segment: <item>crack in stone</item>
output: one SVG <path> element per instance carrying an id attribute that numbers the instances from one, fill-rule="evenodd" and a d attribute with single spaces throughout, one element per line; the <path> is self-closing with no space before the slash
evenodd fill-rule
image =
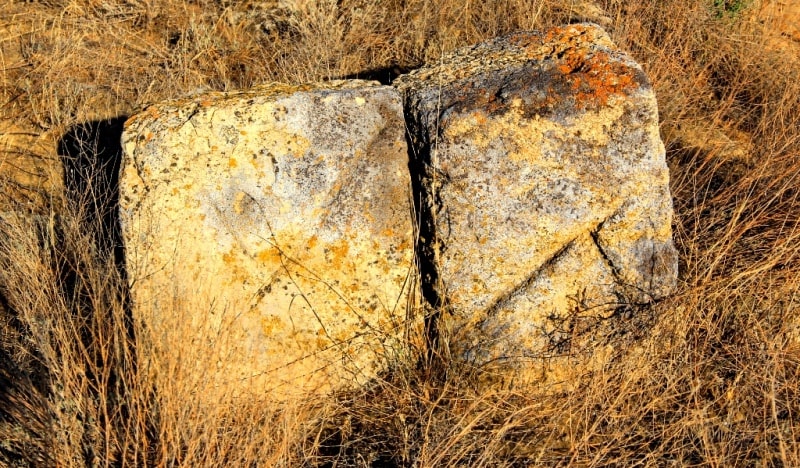
<path id="1" fill-rule="evenodd" d="M 443 203 L 439 197 L 439 187 L 428 185 L 427 181 L 435 178 L 431 177 L 436 170 L 432 165 L 432 155 L 433 149 L 426 127 L 410 109 L 415 109 L 406 95 L 404 99 L 403 114 L 406 127 L 406 139 L 409 162 L 408 167 L 411 180 L 411 194 L 414 204 L 413 209 L 416 215 L 418 237 L 415 243 L 415 254 L 422 295 L 429 308 L 425 313 L 424 324 L 424 331 L 426 342 L 426 360 L 432 363 L 439 350 L 440 335 L 439 324 L 442 311 L 447 309 L 445 288 L 439 274 L 440 256 L 442 248 L 442 241 L 436 231 L 437 214 L 442 210 Z"/>

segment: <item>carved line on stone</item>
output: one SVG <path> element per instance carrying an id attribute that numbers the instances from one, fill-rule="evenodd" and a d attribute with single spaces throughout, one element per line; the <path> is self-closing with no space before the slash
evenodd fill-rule
<path id="1" fill-rule="evenodd" d="M 590 235 L 595 246 L 607 265 L 610 269 L 617 283 L 621 282 L 620 268 L 613 263 L 613 262 L 602 246 L 599 238 L 599 234 L 607 220 L 616 215 L 619 211 L 602 220 L 593 230 L 590 230 Z"/>
<path id="2" fill-rule="evenodd" d="M 649 274 L 643 279 L 647 281 L 647 285 L 648 289 L 642 286 L 628 283 L 623 280 L 620 267 L 615 265 L 603 247 L 599 237 L 604 224 L 611 218 L 619 214 L 622 210 L 622 208 L 602 221 L 601 221 L 595 229 L 590 231 L 590 234 L 594 244 L 601 256 L 611 270 L 617 285 L 633 289 L 649 299 L 644 301 L 632 301 L 622 293 L 618 288 L 615 294 L 619 299 L 619 304 L 646 303 L 651 302 L 657 298 L 653 296 L 654 271 L 656 271 L 658 259 L 657 251 L 655 247 L 655 243 L 651 242 L 650 269 Z M 655 231 L 655 223 L 650 219 L 651 228 Z"/>
<path id="3" fill-rule="evenodd" d="M 602 221 L 594 230 L 590 231 L 590 235 L 595 246 L 605 262 L 610 269 L 615 280 L 616 285 L 635 289 L 639 292 L 650 297 L 652 301 L 653 298 L 650 292 L 637 285 L 625 283 L 623 280 L 620 267 L 614 264 L 610 257 L 602 246 L 599 236 L 604 224 L 611 218 L 619 214 L 623 208 L 620 208 L 614 213 Z M 631 300 L 618 288 L 614 288 L 614 294 L 618 299 L 618 306 L 623 305 L 629 305 L 636 302 Z M 649 278 L 652 284 L 652 276 Z"/>
<path id="4" fill-rule="evenodd" d="M 542 271 L 555 263 L 564 255 L 566 251 L 572 247 L 580 236 L 580 234 L 574 237 L 538 267 L 527 277 L 517 285 L 493 302 L 486 308 L 485 317 L 490 317 L 496 314 L 505 305 L 515 297 L 524 293 L 527 288 L 542 274 Z M 601 221 L 595 228 L 590 230 L 590 234 L 601 255 L 612 270 L 615 278 L 618 278 L 617 268 L 608 257 L 603 250 L 598 241 L 597 236 L 602 227 L 605 222 L 616 214 L 616 212 Z M 485 321 L 483 318 L 479 323 Z"/>
<path id="5" fill-rule="evenodd" d="M 531 285 L 541 274 L 543 270 L 557 262 L 564 253 L 573 246 L 580 235 L 573 238 L 547 259 L 526 278 L 500 297 L 498 298 L 485 309 L 487 317 L 495 315 L 502 307 L 519 294 L 524 293 L 525 289 Z"/>
<path id="6" fill-rule="evenodd" d="M 547 320 L 551 323 L 561 323 L 565 328 L 548 331 L 543 323 L 535 328 L 549 341 L 549 348 L 539 353 L 506 354 L 482 363 L 475 369 L 497 362 L 505 362 L 523 359 L 551 358 L 566 354 L 560 350 L 571 342 L 575 320 L 580 319 L 579 312 L 595 308 L 600 308 L 610 305 L 616 306 L 610 314 L 591 317 L 594 321 L 608 321 L 620 313 L 619 306 L 629 304 L 620 297 L 617 302 L 596 305 L 591 307 L 581 307 L 584 302 L 582 298 L 583 290 L 570 297 L 577 304 L 568 316 L 562 317 L 548 315 Z M 476 325 L 479 329 L 490 317 L 498 312 L 502 307 L 519 294 L 524 294 L 526 288 L 540 276 L 544 270 L 559 260 L 575 243 L 580 235 L 572 239 L 548 259 L 528 277 L 517 286 L 503 296 L 499 298 L 488 307 L 484 316 L 475 323 L 464 324 L 459 330 L 465 327 L 472 328 Z M 599 233 L 605 223 L 619 212 L 619 210 L 601 221 L 594 229 L 590 229 L 589 232 L 597 249 L 611 270 L 618 283 L 623 284 L 619 279 L 619 268 L 614 265 L 603 249 L 598 239 Z M 468 354 L 477 352 L 488 343 L 483 342 L 466 351 Z M 497 337 L 494 342 L 501 342 L 503 338 Z M 617 291 L 616 296 L 621 296 Z"/>

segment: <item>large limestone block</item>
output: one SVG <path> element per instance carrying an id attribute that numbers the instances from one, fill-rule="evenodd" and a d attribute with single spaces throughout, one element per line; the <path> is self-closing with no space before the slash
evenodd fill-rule
<path id="1" fill-rule="evenodd" d="M 671 238 L 672 209 L 664 147 L 660 139 L 655 96 L 640 66 L 619 50 L 596 24 L 578 24 L 543 32 L 520 32 L 452 53 L 436 64 L 414 71 L 394 83 L 404 95 L 406 118 L 412 142 L 412 165 L 421 194 L 421 260 L 424 289 L 429 300 L 444 306 L 438 328 L 450 334 L 451 353 L 476 364 L 511 362 L 556 354 L 581 316 L 605 314 L 624 302 L 646 302 L 671 292 L 677 276 L 677 257 Z"/>
<path id="2" fill-rule="evenodd" d="M 400 96 L 395 89 L 368 82 L 336 82 L 310 86 L 269 85 L 242 92 L 212 93 L 152 106 L 127 121 L 123 138 L 124 158 L 120 183 L 120 211 L 135 317 L 145 325 L 157 367 L 217 388 L 227 383 L 280 398 L 356 385 L 374 376 L 398 349 L 406 321 L 406 302 L 413 255 L 408 160 Z"/>

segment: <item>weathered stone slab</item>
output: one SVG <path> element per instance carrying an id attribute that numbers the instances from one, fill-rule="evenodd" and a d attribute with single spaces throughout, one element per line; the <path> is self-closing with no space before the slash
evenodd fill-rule
<path id="1" fill-rule="evenodd" d="M 435 64 L 415 71 L 394 82 L 404 95 L 406 118 L 413 146 L 411 152 L 420 194 L 422 283 L 429 301 L 445 305 L 438 328 L 448 334 L 452 355 L 475 363 L 522 362 L 525 358 L 550 356 L 570 332 L 566 324 L 580 316 L 603 314 L 625 302 L 648 302 L 673 290 L 677 273 L 677 256 L 671 238 L 672 209 L 664 147 L 659 135 L 656 99 L 645 74 L 632 59 L 617 49 L 603 30 L 592 24 L 578 24 L 543 32 L 520 32 L 455 52 Z"/>
<path id="2" fill-rule="evenodd" d="M 249 388 L 278 397 L 362 384 L 385 366 L 405 328 L 407 291 L 413 263 L 412 217 L 407 153 L 400 96 L 395 89 L 368 82 L 334 82 L 307 86 L 268 85 L 242 92 L 204 94 L 189 99 L 153 105 L 127 121 L 123 138 L 124 158 L 120 183 L 120 212 L 135 315 L 147 328 L 157 356 L 152 361 L 166 372 L 201 373 L 202 381 L 222 385 L 229 380 L 244 392 Z"/>

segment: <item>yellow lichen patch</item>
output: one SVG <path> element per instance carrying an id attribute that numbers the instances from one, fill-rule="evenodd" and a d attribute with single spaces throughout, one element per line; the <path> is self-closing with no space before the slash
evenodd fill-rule
<path id="1" fill-rule="evenodd" d="M 550 121 L 541 121 L 542 126 L 533 126 L 522 117 L 522 110 L 513 107 L 504 114 L 487 118 L 482 116 L 478 120 L 474 113 L 461 118 L 452 119 L 444 131 L 446 138 L 455 140 L 465 138 L 475 145 L 479 151 L 485 151 L 494 143 L 498 142 L 502 138 L 508 142 L 516 143 L 523 151 L 509 152 L 509 158 L 514 161 L 529 160 L 536 157 L 541 153 L 542 135 L 547 126 L 555 128 L 556 124 Z M 484 122 L 479 124 L 479 120 Z"/>
<path id="2" fill-rule="evenodd" d="M 264 263 L 271 264 L 280 264 L 281 260 L 281 254 L 278 248 L 272 247 L 271 248 L 265 249 L 258 252 L 256 256 L 259 261 Z"/>
<path id="3" fill-rule="evenodd" d="M 474 111 L 476 112 L 473 112 L 472 116 L 475 122 L 475 124 L 481 126 L 486 124 L 487 120 L 486 113 L 482 111 L 478 110 Z"/>
<path id="4" fill-rule="evenodd" d="M 306 249 L 308 250 L 312 250 L 313 249 L 317 246 L 318 242 L 318 238 L 316 235 L 312 235 L 308 240 L 306 245 Z"/>
<path id="5" fill-rule="evenodd" d="M 268 145 L 273 153 L 278 155 L 289 154 L 300 157 L 307 153 L 310 148 L 311 144 L 309 140 L 303 136 L 297 133 L 292 133 L 282 129 L 268 128 L 270 129 L 259 132 L 258 139 Z"/>
<path id="6" fill-rule="evenodd" d="M 349 242 L 340 240 L 328 247 L 326 258 L 332 267 L 338 269 L 342 268 L 344 262 L 348 260 L 347 258 L 350 248 Z"/>
<path id="7" fill-rule="evenodd" d="M 233 204 L 233 208 L 235 213 L 239 215 L 243 214 L 245 211 L 245 204 L 249 196 L 244 192 L 240 191 L 235 194 Z"/>
<path id="8" fill-rule="evenodd" d="M 273 315 L 267 315 L 261 317 L 261 329 L 265 336 L 269 337 L 274 336 L 278 332 L 282 331 L 283 325 L 280 319 Z"/>
<path id="9" fill-rule="evenodd" d="M 316 346 L 318 350 L 323 350 L 328 348 L 331 344 L 331 340 L 328 336 L 324 328 L 318 328 L 316 335 Z"/>
<path id="10" fill-rule="evenodd" d="M 486 150 L 491 142 L 495 141 L 499 136 L 518 128 L 521 115 L 521 110 L 513 108 L 510 111 L 501 116 L 489 119 L 488 124 L 485 114 L 479 111 L 473 112 L 465 116 L 458 116 L 450 120 L 444 130 L 444 134 L 446 138 L 454 140 L 466 137 L 470 139 L 481 151 Z M 476 131 L 479 127 L 481 131 Z"/>
<path id="11" fill-rule="evenodd" d="M 237 256 L 235 253 L 231 252 L 227 252 L 222 255 L 222 259 L 225 264 L 229 265 L 237 263 Z"/>
<path id="12" fill-rule="evenodd" d="M 248 158 L 248 160 L 252 167 L 257 170 L 260 171 L 263 169 L 263 165 L 258 156 L 256 155 L 251 156 L 253 157 Z"/>

